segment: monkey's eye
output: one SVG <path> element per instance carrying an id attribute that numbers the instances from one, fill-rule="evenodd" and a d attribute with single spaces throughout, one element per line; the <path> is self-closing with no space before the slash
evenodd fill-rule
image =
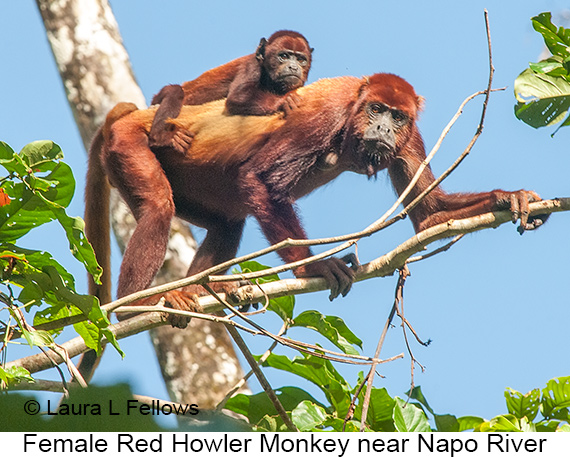
<path id="1" fill-rule="evenodd" d="M 403 112 L 396 110 L 395 109 L 392 113 L 392 116 L 395 121 L 400 123 L 406 120 L 407 118 L 407 117 Z"/>
<path id="2" fill-rule="evenodd" d="M 301 66 L 306 66 L 308 62 L 308 59 L 303 55 L 298 55 L 297 58 L 298 61 Z"/>
<path id="3" fill-rule="evenodd" d="M 278 54 L 279 59 L 282 61 L 284 61 L 288 59 L 289 58 L 289 54 L 285 52 L 282 52 Z"/>
<path id="4" fill-rule="evenodd" d="M 374 115 L 379 114 L 385 111 L 386 109 L 385 105 L 373 103 L 375 104 L 369 104 L 369 112 Z"/>

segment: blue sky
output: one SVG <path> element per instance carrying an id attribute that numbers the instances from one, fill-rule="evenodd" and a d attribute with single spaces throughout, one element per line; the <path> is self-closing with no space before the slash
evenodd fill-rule
<path id="1" fill-rule="evenodd" d="M 552 130 L 534 130 L 514 118 L 513 80 L 543 51 L 542 38 L 531 28 L 530 17 L 547 10 L 560 14 L 567 5 L 561 1 L 472 1 L 468 2 L 290 1 L 278 9 L 270 2 L 260 2 L 111 0 L 138 81 L 148 101 L 163 85 L 192 79 L 204 71 L 254 50 L 260 38 L 282 28 L 303 32 L 315 49 L 310 81 L 325 77 L 393 72 L 407 79 L 426 100 L 419 125 L 429 150 L 463 99 L 487 85 L 488 69 L 483 10 L 489 10 L 496 75 L 493 87 L 508 87 L 491 98 L 484 133 L 469 157 L 443 185 L 448 191 L 469 191 L 533 189 L 545 198 L 570 196 L 568 148 L 570 129 L 564 129 L 551 139 Z M 468 236 L 450 251 L 413 266 L 405 290 L 406 315 L 422 338 L 434 341 L 427 349 L 411 343 L 416 357 L 427 369 L 423 374 L 417 368 L 415 379 L 436 412 L 489 417 L 506 412 L 503 393 L 506 386 L 525 392 L 556 376 L 570 375 L 570 363 L 565 355 L 568 342 L 569 214 L 556 214 L 538 231 L 520 236 L 511 224 Z M 34 1 L 3 2 L 0 35 L 1 74 L 0 79 L 0 139 L 18 150 L 32 140 L 50 139 L 61 145 L 79 183 L 70 214 L 82 215 L 85 155 Z M 358 231 L 379 217 L 393 202 L 394 194 L 386 174 L 381 173 L 376 181 L 367 181 L 363 176 L 346 174 L 298 203 L 309 237 L 330 236 Z M 340 316 L 364 341 L 364 353 L 372 355 L 393 300 L 396 277 L 358 283 L 347 297 L 329 304 L 326 292 L 298 298 L 297 307 Z M 167 398 L 146 334 L 122 342 L 127 359 L 123 360 L 109 350 L 95 378 L 96 383 L 131 382 L 136 393 Z M 445 170 L 470 141 L 480 115 L 480 101 L 470 104 L 432 163 L 435 173 Z M 85 290 L 84 272 L 69 254 L 63 234 L 53 226 L 25 239 L 26 246 L 48 250 L 76 275 L 79 289 Z M 394 247 L 414 234 L 409 221 L 404 221 L 359 244 L 360 260 L 369 261 Z M 403 396 L 410 383 L 409 358 L 384 366 L 375 385 L 386 387 L 391 395 Z M 249 220 L 240 254 L 267 246 L 255 222 Z M 382 355 L 386 357 L 407 351 L 398 325 L 390 330 Z M 298 381 L 273 370 L 266 373 L 275 387 Z M 250 342 L 254 352 L 261 353 L 271 342 L 259 338 Z M 337 367 L 354 383 L 357 369 L 341 365 Z M 316 342 L 314 334 L 301 331 L 290 336 Z M 274 319 L 266 316 L 259 321 L 273 330 L 279 329 Z M 8 359 L 16 358 L 25 352 L 11 347 Z M 278 257 L 268 257 L 264 263 L 279 264 Z M 121 257 L 114 255 L 114 270 L 118 269 Z"/>

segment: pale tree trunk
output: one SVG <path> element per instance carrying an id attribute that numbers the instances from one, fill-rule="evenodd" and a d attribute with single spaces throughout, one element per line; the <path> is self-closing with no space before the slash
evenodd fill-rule
<path id="1" fill-rule="evenodd" d="M 126 50 L 123 46 L 117 23 L 107 0 L 68 0 L 55 2 L 50 0 L 36 0 L 70 105 L 86 149 L 88 148 L 92 137 L 110 109 L 119 101 L 132 102 L 141 108 L 145 107 L 145 99 L 134 77 Z M 196 403 L 203 409 L 209 409 L 216 405 L 243 374 L 227 332 L 219 326 L 202 321 L 193 320 L 186 331 L 162 327 L 153 331 L 152 336 L 165 381 L 172 400 L 183 404 Z M 187 226 L 179 221 L 175 221 L 165 263 L 156 281 L 162 283 L 185 275 L 188 265 L 195 251 L 195 243 Z M 134 226 L 134 219 L 127 208 L 115 194 L 111 217 L 114 231 L 122 250 L 125 246 Z"/>

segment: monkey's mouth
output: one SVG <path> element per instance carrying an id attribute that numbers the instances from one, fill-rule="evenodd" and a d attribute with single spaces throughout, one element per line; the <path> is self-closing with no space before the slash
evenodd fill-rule
<path id="1" fill-rule="evenodd" d="M 387 162 L 394 151 L 394 150 L 390 144 L 380 139 L 363 140 L 366 156 L 366 172 L 369 177 L 375 175 L 377 171 L 385 167 Z"/>
<path id="2" fill-rule="evenodd" d="M 386 158 L 391 155 L 393 151 L 393 147 L 387 142 L 381 139 L 365 139 L 364 144 L 366 151 L 369 157 L 378 157 L 378 160 L 381 160 L 382 158 Z"/>
<path id="3" fill-rule="evenodd" d="M 286 75 L 282 76 L 279 80 L 279 82 L 283 87 L 288 89 L 289 90 L 295 89 L 303 85 L 301 78 L 298 75 L 292 74 L 288 75 Z"/>

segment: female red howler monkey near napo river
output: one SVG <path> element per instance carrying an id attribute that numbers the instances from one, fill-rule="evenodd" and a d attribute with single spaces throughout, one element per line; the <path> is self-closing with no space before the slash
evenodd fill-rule
<path id="1" fill-rule="evenodd" d="M 412 86 L 393 74 L 376 74 L 367 78 L 345 77 L 321 80 L 298 90 L 304 103 L 285 117 L 281 113 L 270 116 L 229 116 L 224 113 L 224 100 L 197 106 L 184 106 L 177 119 L 170 121 L 195 133 L 190 150 L 185 155 L 167 149 L 157 156 L 148 147 L 148 135 L 156 109 L 138 110 L 131 104 L 119 104 L 109 115 L 105 125 L 95 137 L 90 153 L 86 192 L 86 223 L 87 235 L 103 265 L 108 267 L 108 181 L 117 188 L 137 219 L 137 226 L 127 247 L 121 267 L 117 296 L 121 297 L 148 287 L 163 262 L 172 217 L 176 215 L 208 231 L 188 270 L 190 275 L 235 257 L 246 217 L 254 215 L 271 245 L 288 238 L 305 240 L 306 236 L 293 207 L 294 201 L 335 178 L 345 170 L 371 176 L 386 168 L 397 193 L 402 193 L 425 157 L 424 144 L 416 124 L 420 101 Z M 516 217 L 520 216 L 522 229 L 531 230 L 542 224 L 548 216 L 528 216 L 528 202 L 541 199 L 534 192 L 523 190 L 512 192 L 500 190 L 478 193 L 446 193 L 438 186 L 408 214 L 417 232 L 447 220 L 466 218 L 490 211 L 510 208 Z M 293 270 L 297 277 L 323 276 L 331 290 L 331 299 L 350 290 L 354 272 L 338 258 L 329 258 Z M 194 285 L 163 294 L 168 306 L 185 310 L 196 310 L 195 294 L 204 294 L 202 286 Z M 298 261 L 311 255 L 310 247 L 290 247 L 278 251 L 285 262 Z M 403 203 L 408 204 L 435 180 L 429 166 Z M 101 291 L 92 283 L 90 291 L 109 299 L 108 277 Z M 323 160 L 329 153 L 338 156 L 334 164 Z M 173 325 L 185 327 L 187 320 L 171 319 Z"/>
<path id="2" fill-rule="evenodd" d="M 174 123 L 195 133 L 192 146 L 185 155 L 166 148 L 158 157 L 148 147 L 148 135 L 157 109 L 138 110 L 131 104 L 121 103 L 110 113 L 105 125 L 94 140 L 90 153 L 86 193 L 86 220 L 88 236 L 100 256 L 107 256 L 108 211 L 100 209 L 106 198 L 107 180 L 118 189 L 137 219 L 137 227 L 127 247 L 121 267 L 118 288 L 119 297 L 147 288 L 163 262 L 171 220 L 174 215 L 207 229 L 207 235 L 188 270 L 189 276 L 232 258 L 237 251 L 246 217 L 254 215 L 271 245 L 288 238 L 305 240 L 306 236 L 293 207 L 293 202 L 348 170 L 371 177 L 386 168 L 398 194 L 403 191 L 426 156 L 423 141 L 415 122 L 421 103 L 412 86 L 393 74 L 376 74 L 367 78 L 344 77 L 321 80 L 298 90 L 304 103 L 286 116 L 230 116 L 225 113 L 223 100 L 197 106 L 184 106 Z M 527 217 L 528 202 L 540 199 L 534 192 L 523 190 L 512 192 L 500 190 L 478 193 L 446 193 L 438 186 L 409 213 L 416 232 L 447 220 L 465 218 L 498 209 L 520 210 L 522 229 L 530 230 L 540 226 L 547 216 Z M 336 257 L 297 268 L 294 272 L 298 277 L 321 276 L 326 279 L 332 298 L 348 292 L 353 278 L 353 271 Z M 202 286 L 191 287 L 166 293 L 165 298 L 169 305 L 181 309 L 195 309 L 194 297 Z M 300 260 L 312 255 L 309 247 L 291 247 L 278 251 L 285 263 Z M 429 166 L 404 202 L 408 203 L 435 180 Z M 338 156 L 337 162 L 324 167 L 321 159 L 332 152 Z"/>
<path id="3" fill-rule="evenodd" d="M 311 66 L 312 52 L 307 40 L 301 33 L 287 30 L 281 30 L 271 35 L 268 39 L 262 38 L 254 54 L 244 56 L 208 71 L 197 78 L 179 85 L 165 86 L 152 100 L 153 105 L 160 104 L 153 121 L 149 136 L 149 144 L 155 153 L 166 147 L 172 147 L 183 154 L 192 142 L 193 132 L 166 122 L 167 119 L 177 117 L 183 105 L 199 105 L 212 101 L 226 98 L 225 107 L 228 115 L 267 115 L 282 111 L 287 113 L 298 106 L 300 101 L 293 91 L 305 84 Z"/>

